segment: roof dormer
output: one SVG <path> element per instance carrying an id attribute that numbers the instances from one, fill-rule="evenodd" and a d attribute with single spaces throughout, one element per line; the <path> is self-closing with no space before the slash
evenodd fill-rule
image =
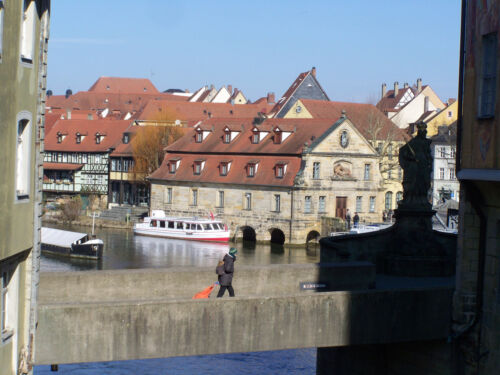
<path id="1" fill-rule="evenodd" d="M 59 130 L 56 135 L 57 137 L 57 143 L 62 143 L 62 141 L 66 138 L 67 134 L 61 133 Z"/>
<path id="2" fill-rule="evenodd" d="M 220 163 L 219 167 L 219 171 L 221 176 L 226 176 L 229 172 L 231 167 L 232 161 L 230 160 L 222 160 Z"/>
<path id="3" fill-rule="evenodd" d="M 223 131 L 224 131 L 223 138 L 223 143 L 230 143 L 236 138 L 239 133 L 239 131 L 235 131 L 226 126 Z"/>
<path id="4" fill-rule="evenodd" d="M 104 140 L 105 134 L 103 134 L 99 132 L 98 131 L 95 135 L 95 140 L 96 144 L 99 144 Z"/>
<path id="5" fill-rule="evenodd" d="M 202 129 L 201 125 L 194 128 L 195 132 L 195 141 L 196 143 L 200 143 L 204 141 L 211 132 L 210 130 Z"/>
<path id="6" fill-rule="evenodd" d="M 257 144 L 261 142 L 266 136 L 269 132 L 265 131 L 263 131 L 257 127 L 253 127 L 252 132 L 251 141 L 253 144 Z"/>
<path id="7" fill-rule="evenodd" d="M 247 165 L 246 167 L 247 177 L 254 177 L 256 174 L 258 169 L 259 161 L 260 160 L 250 160 Z"/>
<path id="8" fill-rule="evenodd" d="M 274 169 L 275 171 L 275 177 L 280 179 L 283 178 L 286 173 L 288 161 L 278 161 L 275 165 Z"/>
<path id="9" fill-rule="evenodd" d="M 200 175 L 205 165 L 205 160 L 203 159 L 196 159 L 193 164 L 193 174 L 196 175 Z"/>
<path id="10" fill-rule="evenodd" d="M 274 143 L 277 144 L 283 143 L 292 133 L 291 131 L 285 131 L 276 126 L 273 131 L 274 131 Z"/>
<path id="11" fill-rule="evenodd" d="M 173 158 L 169 159 L 167 163 L 169 172 L 170 173 L 175 174 L 180 165 L 181 158 L 179 157 L 177 158 Z"/>

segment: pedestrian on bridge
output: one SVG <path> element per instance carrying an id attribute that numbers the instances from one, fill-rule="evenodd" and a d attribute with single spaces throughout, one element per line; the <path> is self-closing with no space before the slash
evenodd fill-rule
<path id="1" fill-rule="evenodd" d="M 227 289 L 231 298 L 235 296 L 233 287 L 232 286 L 232 282 L 234 270 L 234 262 L 236 261 L 236 257 L 237 249 L 232 247 L 229 252 L 229 253 L 225 255 L 223 259 L 224 265 L 224 272 L 220 277 L 220 288 L 216 298 L 222 297 Z"/>

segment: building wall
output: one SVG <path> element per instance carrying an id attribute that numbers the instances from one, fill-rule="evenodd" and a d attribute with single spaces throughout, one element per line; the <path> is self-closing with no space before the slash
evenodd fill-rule
<path id="1" fill-rule="evenodd" d="M 303 104 L 299 98 L 292 106 L 291 106 L 289 111 L 282 117 L 285 118 L 313 118 L 312 114 L 311 114 Z"/>
<path id="2" fill-rule="evenodd" d="M 459 202 L 459 192 L 460 188 L 459 183 L 456 177 L 455 166 L 456 168 L 455 156 L 456 145 L 434 144 L 430 147 L 434 162 L 433 164 L 432 185 L 432 203 L 433 205 L 437 204 L 440 198 L 440 192 L 442 189 L 449 190 L 452 192 L 451 198 Z"/>
<path id="3" fill-rule="evenodd" d="M 404 129 L 408 127 L 410 123 L 416 122 L 425 112 L 425 97 L 428 96 L 429 98 L 429 102 L 428 111 L 434 111 L 437 109 L 441 109 L 445 106 L 437 97 L 430 88 L 426 88 L 419 94 L 410 102 L 397 112 L 390 118 L 399 128 Z"/>
<path id="4" fill-rule="evenodd" d="M 31 39 L 29 54 L 24 54 L 32 60 L 21 61 L 21 22 L 24 17 L 23 0 L 3 1 L 3 15 L 2 46 L 0 58 L 0 127 L 2 134 L 0 141 L 0 192 L 0 213 L 0 285 L 6 293 L 4 299 L 0 299 L 0 304 L 7 303 L 7 318 L 4 323 L 7 330 L 0 335 L 0 374 L 18 374 L 18 367 L 22 373 L 29 373 L 33 350 L 30 338 L 34 333 L 36 318 L 36 293 L 39 265 L 40 202 L 41 194 L 41 160 L 44 113 L 46 64 L 46 44 L 48 37 L 48 12 L 50 1 L 31 1 L 32 17 L 25 17 L 34 30 L 25 40 Z M 27 120 L 28 132 L 18 137 L 19 120 Z M 23 176 L 21 185 L 17 184 L 16 175 L 19 171 Z M 27 186 L 26 194 L 21 195 L 19 186 Z M 27 160 L 24 164 L 18 160 Z"/>
<path id="5" fill-rule="evenodd" d="M 427 126 L 427 136 L 431 137 L 438 134 L 438 130 L 439 126 L 443 126 L 444 125 L 448 126 L 457 120 L 458 114 L 458 101 L 455 102 L 441 110 L 435 117 L 426 122 Z M 416 130 L 415 133 L 416 136 Z"/>

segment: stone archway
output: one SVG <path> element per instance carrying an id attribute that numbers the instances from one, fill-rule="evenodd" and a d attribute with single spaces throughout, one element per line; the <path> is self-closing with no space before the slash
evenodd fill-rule
<path id="1" fill-rule="evenodd" d="M 271 238 L 270 242 L 272 243 L 279 244 L 283 245 L 285 242 L 285 235 L 283 231 L 282 230 L 277 228 L 273 228 L 270 232 L 271 232 Z"/>
<path id="2" fill-rule="evenodd" d="M 320 234 L 318 231 L 314 230 L 313 230 L 309 232 L 306 239 L 306 243 L 315 242 L 316 242 L 319 240 Z"/>
<path id="3" fill-rule="evenodd" d="M 251 227 L 249 226 L 245 226 L 241 228 L 242 234 L 242 240 L 245 241 L 256 242 L 256 234 L 255 230 Z"/>

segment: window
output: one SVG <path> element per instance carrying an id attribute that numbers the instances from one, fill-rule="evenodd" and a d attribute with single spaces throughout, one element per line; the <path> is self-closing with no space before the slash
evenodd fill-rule
<path id="1" fill-rule="evenodd" d="M 96 135 L 95 142 L 96 140 L 96 144 L 100 144 L 101 142 L 101 136 L 98 132 Z"/>
<path id="2" fill-rule="evenodd" d="M 172 194 L 173 192 L 171 187 L 168 187 L 166 191 L 166 202 L 167 204 L 171 204 L 172 202 Z"/>
<path id="3" fill-rule="evenodd" d="M 63 163 L 67 163 L 68 161 L 68 155 L 67 153 L 63 153 L 62 156 L 62 161 Z"/>
<path id="4" fill-rule="evenodd" d="M 78 154 L 72 153 L 71 156 L 71 162 L 73 163 L 77 163 L 78 160 L 77 155 Z"/>
<path id="5" fill-rule="evenodd" d="M 218 191 L 218 207 L 222 208 L 223 206 L 224 208 L 224 191 Z"/>
<path id="6" fill-rule="evenodd" d="M 393 193 L 389 191 L 385 193 L 385 208 L 387 211 L 392 209 L 392 199 Z"/>
<path id="7" fill-rule="evenodd" d="M 96 154 L 94 158 L 95 164 L 101 164 L 101 156 L 100 154 Z"/>
<path id="8" fill-rule="evenodd" d="M 203 133 L 200 131 L 199 130 L 196 134 L 195 138 L 195 142 L 197 143 L 201 143 L 203 139 Z"/>
<path id="9" fill-rule="evenodd" d="M 112 159 L 111 162 L 111 171 L 117 171 L 117 159 Z"/>
<path id="10" fill-rule="evenodd" d="M 274 139 L 274 143 L 276 144 L 280 144 L 282 139 L 282 134 L 280 130 L 281 129 L 276 129 L 275 132 Z"/>
<path id="11" fill-rule="evenodd" d="M 496 32 L 482 36 L 482 68 L 480 86 L 481 84 L 478 107 L 479 113 L 479 117 L 493 117 L 494 115 L 496 94 L 496 67 L 497 63 L 496 59 L 497 51 L 497 37 Z"/>
<path id="12" fill-rule="evenodd" d="M 305 196 L 304 212 L 307 213 L 311 213 L 312 209 L 311 205 L 312 201 L 311 196 Z"/>
<path id="13" fill-rule="evenodd" d="M 201 173 L 201 162 L 195 162 L 194 165 L 194 174 L 196 175 L 200 175 Z"/>
<path id="14" fill-rule="evenodd" d="M 2 50 L 3 32 L 3 19 L 4 9 L 4 5 L 2 0 L 0 0 L 0 60 L 2 56 Z"/>
<path id="15" fill-rule="evenodd" d="M 369 212 L 371 213 L 375 212 L 375 201 L 376 197 L 374 196 L 370 196 L 369 201 Z"/>
<path id="16" fill-rule="evenodd" d="M 392 169 L 388 169 L 387 173 L 387 177 L 388 179 L 392 179 Z"/>
<path id="17" fill-rule="evenodd" d="M 393 159 L 393 149 L 392 144 L 389 144 L 388 147 L 388 159 L 391 160 Z"/>
<path id="18" fill-rule="evenodd" d="M 247 176 L 250 177 L 254 177 L 255 175 L 255 166 L 256 168 L 255 164 L 251 163 L 252 164 L 248 164 L 247 169 Z"/>
<path id="19" fill-rule="evenodd" d="M 402 202 L 403 197 L 403 192 L 400 191 L 396 193 L 396 202 L 398 205 L 401 200 Z"/>
<path id="20" fill-rule="evenodd" d="M 169 172 L 171 173 L 175 173 L 176 171 L 176 163 L 175 161 L 171 161 L 169 164 Z"/>
<path id="21" fill-rule="evenodd" d="M 5 341 L 13 335 L 13 331 L 11 325 L 9 310 L 13 310 L 16 306 L 15 302 L 11 300 L 14 296 L 15 292 L 10 285 L 15 285 L 13 281 L 14 273 L 14 266 L 6 266 L 0 269 L 0 326 L 1 342 Z"/>
<path id="22" fill-rule="evenodd" d="M 398 179 L 401 180 L 402 178 L 402 169 L 399 165 L 398 170 Z"/>
<path id="23" fill-rule="evenodd" d="M 198 191 L 197 189 L 193 189 L 192 192 L 192 204 L 193 206 L 197 206 L 198 196 Z"/>
<path id="24" fill-rule="evenodd" d="M 314 162 L 313 165 L 313 179 L 319 179 L 320 177 L 320 163 L 318 162 Z"/>
<path id="25" fill-rule="evenodd" d="M 128 144 L 130 139 L 129 136 L 129 134 L 124 134 L 123 137 L 123 142 L 124 144 Z"/>
<path id="26" fill-rule="evenodd" d="M 319 199 L 318 206 L 318 210 L 320 213 L 324 213 L 325 212 L 326 204 L 325 206 L 326 198 L 325 196 L 320 196 Z"/>
<path id="27" fill-rule="evenodd" d="M 451 147 L 450 153 L 450 157 L 453 158 L 457 157 L 456 156 L 456 149 L 453 147 Z"/>
<path id="28" fill-rule="evenodd" d="M 123 170 L 124 172 L 128 172 L 130 168 L 131 170 L 133 166 L 133 160 L 125 159 L 123 161 Z"/>
<path id="29" fill-rule="evenodd" d="M 452 111 L 448 111 L 448 118 L 451 118 L 453 116 L 453 112 Z"/>
<path id="30" fill-rule="evenodd" d="M 279 194 L 275 194 L 274 197 L 274 211 L 276 212 L 280 212 L 280 210 L 281 198 Z"/>
<path id="31" fill-rule="evenodd" d="M 362 212 L 362 196 L 357 196 L 356 199 L 356 212 Z"/>
<path id="32" fill-rule="evenodd" d="M 370 180 L 370 171 L 371 165 L 369 164 L 365 164 L 364 169 L 364 180 Z"/>
<path id="33" fill-rule="evenodd" d="M 259 142 L 259 133 L 260 132 L 256 131 L 252 134 L 252 143 L 254 144 L 258 144 Z"/>
<path id="34" fill-rule="evenodd" d="M 277 178 L 283 178 L 284 176 L 284 165 L 283 165 L 280 164 L 275 167 L 275 174 Z"/>
<path id="35" fill-rule="evenodd" d="M 231 139 L 231 133 L 229 131 L 225 131 L 223 140 L 225 144 L 226 143 L 230 143 Z"/>
<path id="36" fill-rule="evenodd" d="M 441 147 L 440 150 L 440 157 L 445 158 L 446 156 L 446 147 Z"/>
<path id="37" fill-rule="evenodd" d="M 81 143 L 81 135 L 80 133 L 76 133 L 76 143 L 79 144 Z"/>
<path id="38" fill-rule="evenodd" d="M 35 1 L 29 0 L 24 0 L 24 10 L 22 22 L 21 37 L 21 61 L 27 63 L 32 63 L 34 54 L 34 44 L 35 22 Z"/>
<path id="39" fill-rule="evenodd" d="M 247 210 L 251 210 L 252 204 L 252 197 L 251 193 L 245 193 L 245 209 Z"/>
<path id="40" fill-rule="evenodd" d="M 449 169 L 449 178 L 450 180 L 454 180 L 455 178 L 455 167 L 454 169 L 453 167 Z"/>
<path id="41" fill-rule="evenodd" d="M 445 168 L 441 168 L 439 169 L 440 173 L 439 175 L 441 180 L 444 180 L 445 178 Z"/>
<path id="42" fill-rule="evenodd" d="M 87 154 L 83 154 L 82 157 L 82 163 L 86 164 L 88 161 L 88 156 Z"/>
<path id="43" fill-rule="evenodd" d="M 226 176 L 228 172 L 228 163 L 221 163 L 220 168 L 220 175 L 222 176 Z"/>
<path id="44" fill-rule="evenodd" d="M 22 113 L 18 115 L 17 130 L 16 161 L 16 176 L 15 185 L 16 195 L 18 200 L 29 198 L 30 184 L 30 171 L 31 167 L 30 163 L 31 151 L 31 114 L 27 113 Z"/>
<path id="45" fill-rule="evenodd" d="M 61 143 L 64 138 L 62 134 L 58 132 L 57 135 L 57 143 Z"/>

